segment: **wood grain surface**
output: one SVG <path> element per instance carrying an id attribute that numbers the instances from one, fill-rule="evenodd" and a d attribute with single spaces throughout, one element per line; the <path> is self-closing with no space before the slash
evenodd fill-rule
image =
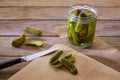
<path id="1" fill-rule="evenodd" d="M 32 62 L 9 79 L 7 80 L 41 80 L 39 79 L 44 80 L 62 80 L 60 79 L 65 80 L 111 80 L 116 79 L 114 80 L 119 80 L 120 76 L 120 73 L 112 69 L 111 68 L 104 65 L 92 59 L 87 56 L 83 55 L 82 53 L 78 52 L 77 51 L 62 44 L 63 45 L 59 44 L 57 44 L 52 47 L 56 48 L 55 47 L 59 48 L 59 49 L 64 51 L 64 55 L 66 52 L 70 52 L 74 55 L 72 56 L 75 57 L 75 61 L 74 65 L 75 65 L 78 71 L 78 74 L 76 75 L 72 75 L 69 71 L 68 73 L 67 69 L 61 68 L 56 68 L 50 65 L 49 60 L 51 58 L 52 54 L 47 56 L 42 57 L 37 59 Z M 48 72 L 47 74 L 45 73 Z M 30 73 L 32 74 L 29 74 Z"/>
<path id="2" fill-rule="evenodd" d="M 75 0 L 52 0 L 54 1 L 46 0 L 1 0 L 0 5 L 3 6 L 70 6 L 74 4 L 87 4 L 97 6 L 106 6 L 104 7 L 113 6 L 120 6 L 119 4 L 120 2 L 119 0 L 93 0 L 95 1 L 91 0 L 79 0 L 73 1 Z"/>
<path id="3" fill-rule="evenodd" d="M 0 9 L 0 19 L 67 19 L 67 15 L 69 8 L 70 7 L 3 7 L 1 8 Z M 99 15 L 98 16 L 98 21 L 99 19 L 110 20 L 120 20 L 120 13 L 119 15 L 120 11 L 120 8 L 118 7 L 106 7 L 108 8 L 104 7 L 96 7 L 98 10 Z"/>
<path id="4" fill-rule="evenodd" d="M 67 27 L 67 14 L 69 7 L 75 4 L 87 4 L 95 6 L 98 10 L 99 14 L 98 17 L 98 21 L 96 29 L 96 35 L 100 36 L 105 42 L 111 45 L 116 48 L 120 51 L 120 6 L 120 0 L 75 0 L 30 0 L 0 0 L 0 62 L 4 61 L 8 59 L 21 56 L 30 54 L 44 50 L 50 47 L 55 44 L 59 43 L 63 43 L 57 34 L 54 29 L 55 27 L 60 26 L 66 25 Z M 29 34 L 25 34 L 27 35 L 27 38 L 38 38 L 44 41 L 45 43 L 45 45 L 43 47 L 39 48 L 34 47 L 30 47 L 23 45 L 19 48 L 15 48 L 11 46 L 11 41 L 20 35 L 23 31 L 26 26 L 32 26 L 41 29 L 43 32 L 43 36 L 39 37 L 34 36 Z M 22 63 L 24 64 L 19 64 L 9 68 L 0 71 L 0 80 L 6 80 L 18 71 L 24 67 L 24 66 L 29 63 Z"/>
<path id="5" fill-rule="evenodd" d="M 43 36 L 57 36 L 57 35 L 54 29 L 56 27 L 64 26 L 65 24 L 67 27 L 67 20 L 16 20 L 18 21 L 12 20 L 8 21 L 4 20 L 2 21 L 1 19 L 0 23 L 1 27 L 0 36 L 7 35 L 7 36 L 14 35 L 20 35 L 23 31 L 24 33 L 24 28 L 27 26 L 32 26 L 42 30 L 43 32 Z M 120 26 L 119 28 L 120 22 L 118 21 L 98 21 L 97 23 L 96 30 L 96 34 L 99 36 L 120 36 Z M 27 36 L 30 36 L 28 33 Z"/>

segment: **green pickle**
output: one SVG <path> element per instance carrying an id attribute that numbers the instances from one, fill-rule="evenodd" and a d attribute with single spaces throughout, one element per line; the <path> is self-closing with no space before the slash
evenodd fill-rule
<path id="1" fill-rule="evenodd" d="M 61 57 L 65 57 L 65 58 L 73 56 L 72 55 L 72 53 L 70 52 L 68 52 L 63 54 L 62 53 Z"/>
<path id="2" fill-rule="evenodd" d="M 36 35 L 37 36 L 41 36 L 42 35 L 42 31 L 33 27 L 29 26 L 28 25 L 25 29 L 24 28 L 25 32 Z"/>
<path id="3" fill-rule="evenodd" d="M 61 58 L 60 56 L 56 61 L 56 63 L 51 63 L 54 67 L 58 68 L 63 66 L 63 63 L 60 62 L 60 58 Z M 75 58 L 73 57 L 68 57 L 66 58 L 69 62 L 74 63 L 75 62 Z M 62 58 L 63 58 L 64 57 L 62 57 Z"/>
<path id="4" fill-rule="evenodd" d="M 34 46 L 39 47 L 43 46 L 43 42 L 39 40 L 26 40 L 24 44 L 26 45 L 30 45 Z"/>
<path id="5" fill-rule="evenodd" d="M 68 58 L 72 56 L 72 53 L 69 52 L 68 53 L 65 53 L 61 55 L 61 53 L 60 52 L 56 54 L 55 56 L 57 55 L 57 59 L 54 59 L 54 61 L 51 61 L 51 64 L 55 65 L 54 64 L 56 64 L 59 63 L 59 57 L 65 57 L 65 58 Z M 59 54 L 60 54 L 60 55 Z M 59 55 L 59 56 L 58 56 Z"/>
<path id="6" fill-rule="evenodd" d="M 58 63 L 53 65 L 54 67 L 59 68 L 63 66 L 63 63 L 58 62 Z"/>
<path id="7" fill-rule="evenodd" d="M 78 71 L 74 64 L 67 59 L 62 57 L 60 58 L 59 59 L 59 60 L 62 64 L 63 62 L 63 65 L 67 67 L 70 71 L 70 72 L 75 75 L 79 72 Z"/>
<path id="8" fill-rule="evenodd" d="M 52 63 L 58 59 L 61 55 L 62 53 L 63 55 L 63 50 L 60 50 L 56 51 L 52 57 L 51 56 L 50 63 Z"/>
<path id="9" fill-rule="evenodd" d="M 63 54 L 63 51 L 62 50 L 58 50 L 58 51 L 54 53 L 54 54 L 50 59 L 50 63 L 53 67 L 58 68 L 63 67 L 67 67 L 70 71 L 71 73 L 76 75 L 78 72 L 76 67 L 73 63 L 75 62 L 75 58 L 73 57 L 71 52 L 68 52 Z"/>
<path id="10" fill-rule="evenodd" d="M 74 31 L 74 27 L 71 23 L 70 28 L 69 30 L 71 34 L 71 37 L 68 37 L 72 39 L 73 44 L 77 44 L 76 45 L 80 43 L 79 35 Z"/>
<path id="11" fill-rule="evenodd" d="M 24 42 L 25 40 L 26 35 L 23 33 L 22 33 L 19 38 L 16 39 L 12 41 L 12 46 L 17 47 L 21 46 Z"/>
<path id="12" fill-rule="evenodd" d="M 71 56 L 72 57 L 67 57 L 66 59 L 71 62 L 74 63 L 75 62 L 75 58 Z"/>
<path id="13" fill-rule="evenodd" d="M 75 27 L 75 32 L 79 33 L 80 32 L 85 28 L 81 25 L 81 24 L 80 20 L 78 20 Z"/>
<path id="14" fill-rule="evenodd" d="M 72 10 L 72 14 L 76 16 L 78 16 L 81 11 L 82 10 L 78 9 L 73 11 Z"/>
<path id="15" fill-rule="evenodd" d="M 68 28 L 67 32 L 69 41 L 74 45 L 81 47 L 81 48 L 85 48 L 89 47 L 92 43 L 94 39 L 95 31 L 97 17 L 97 13 L 92 12 L 92 10 L 87 10 L 86 8 L 84 9 L 79 9 L 78 6 L 74 8 L 73 9 L 69 14 L 72 14 L 76 16 L 77 17 L 75 17 L 71 15 L 69 15 L 68 20 Z"/>
<path id="16" fill-rule="evenodd" d="M 90 12 L 89 11 L 86 15 L 88 16 L 86 17 L 92 17 L 93 14 Z"/>
<path id="17" fill-rule="evenodd" d="M 83 38 L 87 35 L 88 31 L 88 24 L 82 24 L 82 27 L 84 27 L 82 31 L 80 32 L 79 33 L 80 37 Z"/>

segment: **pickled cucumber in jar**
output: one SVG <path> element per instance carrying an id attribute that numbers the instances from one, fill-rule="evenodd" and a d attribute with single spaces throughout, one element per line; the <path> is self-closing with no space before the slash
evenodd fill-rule
<path id="1" fill-rule="evenodd" d="M 97 18 L 97 11 L 94 7 L 85 5 L 76 5 L 78 6 L 74 6 L 69 10 L 68 15 L 68 27 L 67 32 L 69 41 L 74 45 L 78 46 L 82 48 L 86 48 L 90 46 L 93 42 L 95 33 L 96 22 Z"/>

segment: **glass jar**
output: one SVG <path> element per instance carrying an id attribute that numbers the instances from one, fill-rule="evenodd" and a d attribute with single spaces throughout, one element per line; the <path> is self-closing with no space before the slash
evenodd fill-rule
<path id="1" fill-rule="evenodd" d="M 82 48 L 86 48 L 90 46 L 92 43 L 94 39 L 96 25 L 97 17 L 98 14 L 96 8 L 92 6 L 84 5 L 75 5 L 71 7 L 68 12 L 68 27 L 67 32 L 69 40 L 72 44 L 78 46 Z"/>

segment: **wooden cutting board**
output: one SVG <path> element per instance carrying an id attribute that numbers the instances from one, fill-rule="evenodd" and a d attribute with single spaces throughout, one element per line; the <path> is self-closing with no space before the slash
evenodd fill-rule
<path id="1" fill-rule="evenodd" d="M 49 60 L 52 54 L 42 57 L 39 58 L 33 61 L 17 73 L 14 75 L 9 79 L 7 80 L 120 80 L 120 73 L 108 67 L 103 64 L 96 61 L 92 59 L 87 56 L 83 55 L 83 54 L 72 49 L 62 44 L 59 44 L 55 45 L 51 48 L 57 47 L 61 47 L 59 48 L 65 51 L 63 52 L 72 52 L 74 57 L 76 58 L 76 62 L 74 63 L 78 70 L 78 74 L 76 75 L 71 74 L 67 69 L 60 69 L 54 68 L 54 67 L 50 65 Z"/>

